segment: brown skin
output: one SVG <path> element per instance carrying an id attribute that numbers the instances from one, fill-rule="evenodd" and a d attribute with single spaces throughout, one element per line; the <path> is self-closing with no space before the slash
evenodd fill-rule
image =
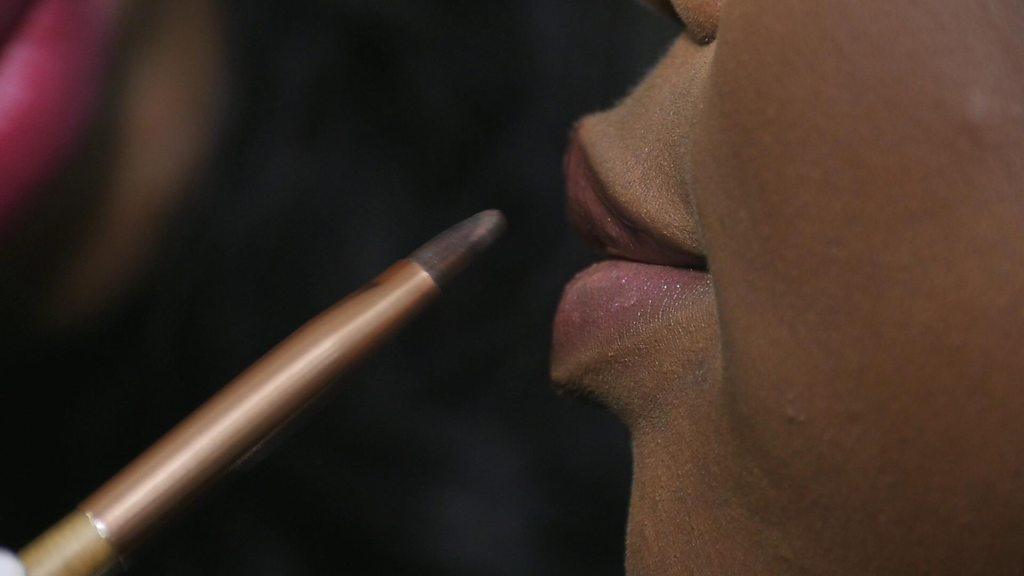
<path id="1" fill-rule="evenodd" d="M 677 0 L 673 4 L 685 25 L 694 17 L 706 32 L 681 38 L 637 90 L 614 109 L 585 119 L 579 130 L 588 156 L 609 193 L 653 236 L 708 256 L 714 295 L 704 309 L 688 308 L 637 343 L 584 367 L 553 364 L 557 380 L 601 396 L 626 421 L 634 436 L 635 476 L 628 535 L 629 574 L 1022 574 L 1024 568 L 1024 187 L 1024 5 L 1014 0 L 859 2 L 835 0 L 727 0 L 721 6 Z"/>

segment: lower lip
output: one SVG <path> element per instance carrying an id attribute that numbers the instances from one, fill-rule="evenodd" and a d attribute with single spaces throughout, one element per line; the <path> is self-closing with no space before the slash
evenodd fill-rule
<path id="1" fill-rule="evenodd" d="M 712 297 L 711 277 L 708 273 L 696 270 L 615 260 L 597 263 L 577 275 L 566 288 L 555 319 L 552 352 L 552 361 L 555 372 L 602 358 L 614 353 L 616 349 L 637 341 L 686 315 L 687 310 L 695 309 L 704 299 Z"/>
<path id="2" fill-rule="evenodd" d="M 42 187 L 62 169 L 86 130 L 98 103 L 102 80 L 110 54 L 118 3 L 114 0 L 37 0 L 25 8 L 18 23 L 10 27 L 5 45 L 0 46 L 0 233 L 8 226 L 16 211 L 24 206 L 31 195 Z"/>

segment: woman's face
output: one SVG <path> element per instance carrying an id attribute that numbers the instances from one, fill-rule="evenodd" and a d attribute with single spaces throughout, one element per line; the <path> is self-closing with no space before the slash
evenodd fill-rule
<path id="1" fill-rule="evenodd" d="M 628 537 L 630 574 L 724 573 L 1020 573 L 1024 568 L 1024 46 L 1024 4 L 1010 0 L 891 2 L 835 0 L 724 0 L 664 0 L 689 27 L 635 91 L 613 109 L 582 120 L 567 158 L 571 218 L 584 235 L 613 259 L 582 272 L 567 288 L 554 327 L 553 376 L 562 387 L 601 399 L 629 425 L 634 439 L 635 474 Z"/>

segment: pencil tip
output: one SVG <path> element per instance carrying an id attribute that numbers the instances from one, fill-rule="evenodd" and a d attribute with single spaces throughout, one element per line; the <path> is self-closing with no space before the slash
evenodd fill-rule
<path id="1" fill-rule="evenodd" d="M 445 231 L 415 251 L 409 258 L 425 269 L 438 285 L 444 285 L 460 272 L 481 253 L 489 247 L 506 230 L 506 219 L 499 210 L 489 210 L 479 213 L 459 223 Z"/>

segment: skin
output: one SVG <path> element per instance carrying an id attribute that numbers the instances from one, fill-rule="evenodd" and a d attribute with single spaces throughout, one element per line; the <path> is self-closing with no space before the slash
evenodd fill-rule
<path id="1" fill-rule="evenodd" d="M 711 296 L 674 308 L 666 318 L 612 352 L 553 359 L 553 376 L 562 386 L 599 397 L 627 423 L 633 436 L 635 473 L 628 531 L 629 574 L 1022 574 L 1024 564 L 1024 203 L 1024 4 L 1010 0 L 855 2 L 840 0 L 727 0 L 723 3 L 677 0 L 667 6 L 689 27 L 636 90 L 614 109 L 583 119 L 578 136 L 609 196 L 653 237 L 708 257 Z"/>
<path id="2" fill-rule="evenodd" d="M 106 80 L 105 101 L 75 157 L 27 209 L 21 226 L 0 236 L 0 321 L 13 333 L 55 334 L 70 330 L 98 316 L 125 295 L 139 278 L 177 208 L 183 203 L 209 155 L 224 102 L 225 55 L 219 10 L 211 0 L 163 0 L 155 2 L 116 3 L 121 21 L 113 71 Z"/>

